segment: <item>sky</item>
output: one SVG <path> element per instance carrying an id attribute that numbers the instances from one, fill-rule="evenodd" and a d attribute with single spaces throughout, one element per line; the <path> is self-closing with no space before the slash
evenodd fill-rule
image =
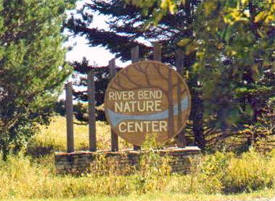
<path id="1" fill-rule="evenodd" d="M 89 65 L 107 66 L 110 60 L 114 58 L 115 57 L 110 51 L 103 47 L 90 47 L 88 44 L 88 40 L 83 36 L 78 36 L 74 37 L 69 37 L 69 41 L 65 42 L 64 47 L 72 47 L 72 49 L 66 53 L 66 61 L 71 62 L 77 61 L 81 62 L 84 56 L 89 61 Z M 93 13 L 93 23 L 92 21 L 91 27 L 95 28 L 96 27 L 102 29 L 108 29 L 108 26 L 105 21 L 108 19 L 106 16 L 101 15 L 97 13 Z M 125 67 L 130 64 L 130 60 L 129 62 L 122 62 L 121 60 L 117 59 L 116 60 L 116 65 L 121 67 Z M 76 4 L 76 9 L 81 8 L 81 7 L 84 3 L 90 1 L 88 0 L 79 0 Z M 65 100 L 65 92 L 64 90 L 60 96 L 59 95 L 59 100 L 61 99 Z M 75 15 L 76 17 L 75 11 L 68 11 L 67 14 L 69 17 L 71 13 Z M 70 76 L 67 81 L 68 82 L 73 81 L 73 77 L 71 76 Z M 69 33 L 65 31 L 63 35 L 70 35 Z"/>
<path id="2" fill-rule="evenodd" d="M 88 42 L 84 37 L 76 36 L 78 37 L 71 38 L 65 44 L 66 47 L 71 46 L 73 46 L 73 49 L 66 54 L 66 60 L 70 62 L 77 61 L 82 61 L 82 58 L 85 57 L 89 60 L 89 65 L 96 64 L 99 66 L 107 66 L 110 60 L 114 58 L 114 54 L 113 56 L 108 50 L 103 47 L 91 47 L 86 43 Z M 94 15 L 93 21 L 91 26 L 95 28 L 96 27 L 97 27 L 101 29 L 108 29 L 108 25 L 104 22 L 108 19 L 106 16 L 95 14 Z M 124 67 L 126 66 L 131 63 L 129 62 L 124 63 L 118 59 L 116 59 L 116 64 L 121 67 Z M 77 2 L 76 8 L 80 8 L 84 3 L 88 1 L 89 0 L 83 0 Z M 75 13 L 74 11 L 70 11 L 69 13 Z"/>

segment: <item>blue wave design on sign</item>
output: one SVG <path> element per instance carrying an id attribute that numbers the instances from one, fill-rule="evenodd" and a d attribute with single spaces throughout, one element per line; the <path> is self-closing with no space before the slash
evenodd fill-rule
<path id="1" fill-rule="evenodd" d="M 159 120 L 168 118 L 168 109 L 164 111 L 158 113 L 143 115 L 129 115 L 117 113 L 109 109 L 107 109 L 111 123 L 115 126 L 121 122 L 121 121 L 128 120 Z M 181 111 L 186 110 L 188 106 L 188 99 L 187 97 L 181 100 Z M 177 115 L 178 113 L 178 104 L 173 107 L 174 115 Z"/>

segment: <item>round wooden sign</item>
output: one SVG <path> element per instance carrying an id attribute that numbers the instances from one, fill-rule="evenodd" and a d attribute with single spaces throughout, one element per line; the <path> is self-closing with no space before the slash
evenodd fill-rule
<path id="1" fill-rule="evenodd" d="M 128 142 L 137 145 L 142 145 L 145 139 L 147 134 L 156 134 L 158 143 L 162 143 L 180 133 L 180 132 L 184 127 L 189 115 L 191 107 L 191 98 L 189 90 L 186 84 L 180 75 L 176 71 L 164 64 L 156 61 L 143 61 L 141 62 L 134 63 L 119 71 L 110 82 L 105 93 L 105 112 L 107 119 L 111 126 L 113 131 Z"/>

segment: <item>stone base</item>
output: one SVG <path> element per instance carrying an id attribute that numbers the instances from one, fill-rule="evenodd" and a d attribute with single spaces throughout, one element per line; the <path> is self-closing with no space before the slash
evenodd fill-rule
<path id="1" fill-rule="evenodd" d="M 84 151 L 74 152 L 70 153 L 62 152 L 55 152 L 55 164 L 57 173 L 61 174 L 70 173 L 77 174 L 89 171 L 93 171 L 91 165 L 95 162 L 97 157 L 104 157 L 105 161 L 109 162 L 109 166 L 115 166 L 119 169 L 125 169 L 125 167 L 134 167 L 138 168 L 139 161 L 141 156 L 146 153 L 146 151 L 140 150 L 136 151 L 132 150 L 122 150 L 117 152 L 103 151 L 92 152 Z M 181 173 L 187 173 L 190 168 L 190 157 L 193 158 L 200 155 L 200 148 L 193 146 L 189 146 L 184 148 L 178 148 L 174 147 L 160 150 L 155 150 L 156 153 L 159 153 L 160 156 L 169 156 L 169 162 L 172 172 Z"/>

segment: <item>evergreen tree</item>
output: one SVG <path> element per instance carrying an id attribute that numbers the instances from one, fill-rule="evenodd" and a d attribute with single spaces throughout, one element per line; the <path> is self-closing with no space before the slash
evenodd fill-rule
<path id="1" fill-rule="evenodd" d="M 48 123 L 52 108 L 58 96 L 64 81 L 71 71 L 69 66 L 64 63 L 65 49 L 61 46 L 64 39 L 61 32 L 65 9 L 72 8 L 74 2 L 61 0 L 0 0 L 0 98 L 0 150 L 5 160 L 9 151 L 16 151 L 27 142 L 30 136 L 34 134 L 39 124 Z"/>

